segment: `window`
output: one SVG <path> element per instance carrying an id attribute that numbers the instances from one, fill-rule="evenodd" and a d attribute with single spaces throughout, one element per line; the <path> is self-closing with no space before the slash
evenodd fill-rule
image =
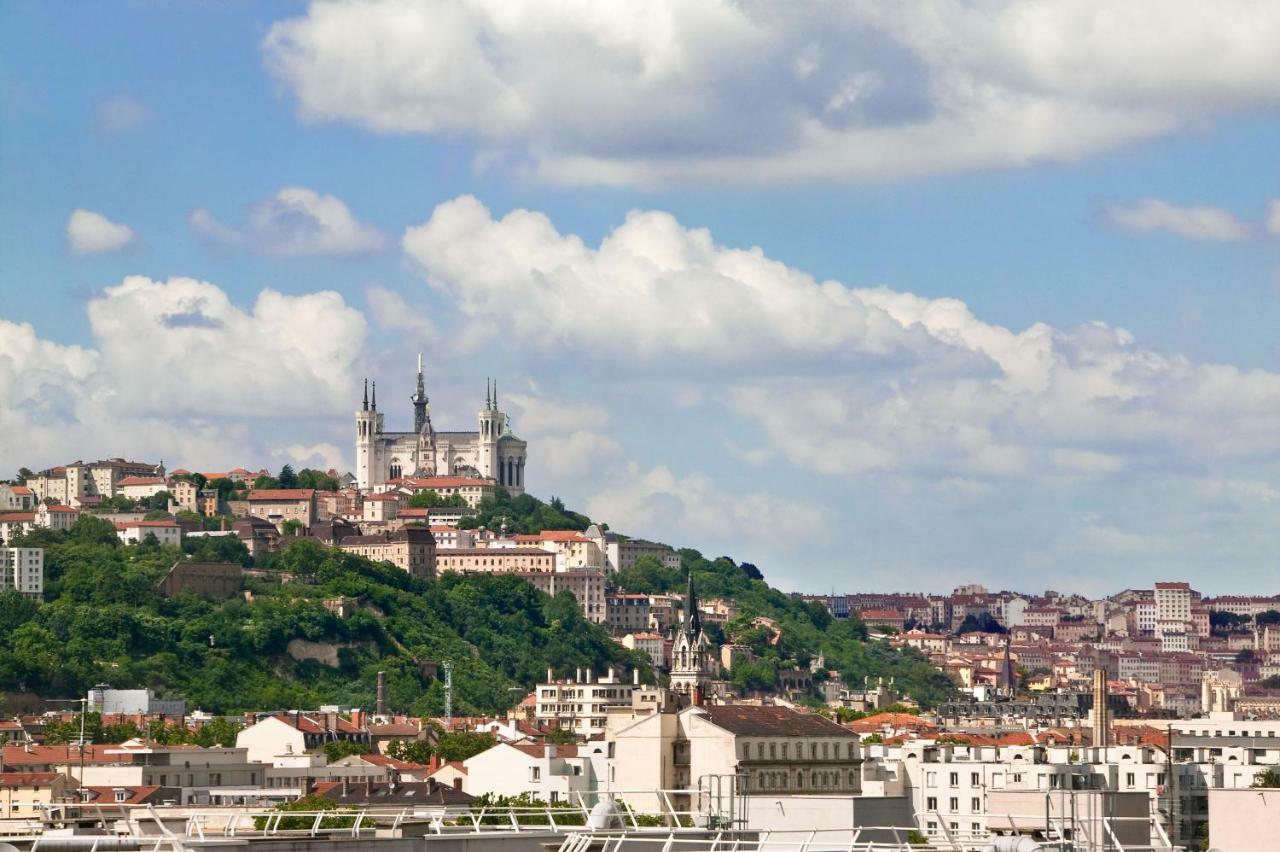
<path id="1" fill-rule="evenodd" d="M 971 775 L 970 785 L 975 787 L 980 786 L 981 782 L 981 777 L 979 772 L 972 772 Z"/>
<path id="2" fill-rule="evenodd" d="M 958 797 L 951 797 L 949 800 L 949 811 L 955 812 L 959 810 L 959 801 Z"/>
<path id="3" fill-rule="evenodd" d="M 926 802 L 926 810 L 932 812 L 937 810 L 937 797 L 927 797 Z"/>
<path id="4" fill-rule="evenodd" d="M 1126 773 L 1126 786 L 1131 787 L 1135 786 L 1135 774 L 1131 772 Z"/>
<path id="5" fill-rule="evenodd" d="M 926 772 L 926 786 L 931 787 L 937 787 L 937 772 Z"/>
<path id="6" fill-rule="evenodd" d="M 957 787 L 959 784 L 959 772 L 951 772 L 949 775 L 949 783 L 951 787 Z"/>
<path id="7" fill-rule="evenodd" d="M 981 833 L 981 824 L 976 822 L 971 823 L 971 831 L 975 834 Z"/>
<path id="8" fill-rule="evenodd" d="M 975 813 L 979 813 L 982 809 L 980 797 L 971 797 L 971 811 Z"/>
<path id="9" fill-rule="evenodd" d="M 777 756 L 777 744 L 771 742 L 769 746 L 769 755 L 771 759 L 775 759 Z"/>
<path id="10" fill-rule="evenodd" d="M 540 767 L 536 766 L 529 766 L 529 781 L 536 782 L 540 780 Z"/>
<path id="11" fill-rule="evenodd" d="M 783 759 L 787 759 L 789 755 L 789 743 L 783 742 L 781 749 L 781 754 Z"/>

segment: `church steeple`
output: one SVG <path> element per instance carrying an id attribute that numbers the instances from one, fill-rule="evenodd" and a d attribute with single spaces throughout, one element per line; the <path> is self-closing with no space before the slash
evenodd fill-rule
<path id="1" fill-rule="evenodd" d="M 367 377 L 364 381 L 364 391 L 362 408 L 365 412 L 369 410 L 369 383 Z"/>
<path id="2" fill-rule="evenodd" d="M 486 395 L 485 410 L 489 412 L 493 408 L 491 396 L 491 380 L 486 377 Z"/>
<path id="3" fill-rule="evenodd" d="M 424 377 L 421 352 L 418 357 L 416 392 L 411 399 L 414 410 L 414 428 L 416 433 L 421 433 L 429 420 L 428 399 L 425 390 Z"/>
<path id="4" fill-rule="evenodd" d="M 372 395 L 371 410 L 376 411 L 376 380 L 372 384 Z"/>
<path id="5" fill-rule="evenodd" d="M 687 589 L 685 601 L 685 614 L 683 630 L 691 640 L 696 638 L 702 631 L 701 621 L 691 569 L 688 576 Z"/>

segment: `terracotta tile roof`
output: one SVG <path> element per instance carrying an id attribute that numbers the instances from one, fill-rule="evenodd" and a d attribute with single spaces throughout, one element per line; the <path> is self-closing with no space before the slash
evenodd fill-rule
<path id="1" fill-rule="evenodd" d="M 35 512 L 10 512 L 8 513 L 0 513 L 0 523 L 32 523 L 35 519 Z"/>
<path id="2" fill-rule="evenodd" d="M 315 494 L 314 489 L 251 489 L 248 498 L 249 502 L 258 501 L 285 501 L 308 500 L 313 498 Z"/>
<path id="3" fill-rule="evenodd" d="M 160 477 L 125 476 L 117 482 L 117 487 L 165 484 L 165 479 Z"/>
<path id="4" fill-rule="evenodd" d="M 18 744 L 3 746 L 3 765 L 8 767 L 64 765 L 70 761 L 78 762 L 82 759 L 80 746 L 66 745 L 32 745 L 28 751 L 26 746 Z M 128 759 L 121 754 L 109 754 L 107 749 L 118 749 L 113 745 L 87 745 L 83 747 L 84 763 L 105 764 L 127 763 Z"/>
<path id="5" fill-rule="evenodd" d="M 103 786 L 89 786 L 78 788 L 82 791 L 90 791 L 92 795 L 89 801 L 94 803 L 129 805 L 147 804 L 157 798 L 163 789 L 159 786 L 115 787 Z M 116 793 L 119 789 L 124 791 L 129 795 L 122 801 L 117 801 Z"/>
<path id="6" fill-rule="evenodd" d="M 49 786 L 61 775 L 54 772 L 2 772 L 0 776 L 0 786 L 5 787 Z"/>
<path id="7" fill-rule="evenodd" d="M 807 736 L 854 737 L 854 733 L 834 722 L 816 714 L 803 713 L 785 707 L 743 705 L 713 705 L 704 708 L 710 721 L 718 727 L 739 735 L 760 736 Z"/>

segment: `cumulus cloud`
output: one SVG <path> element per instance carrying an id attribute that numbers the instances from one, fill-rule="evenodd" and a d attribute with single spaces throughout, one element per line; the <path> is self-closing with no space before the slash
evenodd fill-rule
<path id="1" fill-rule="evenodd" d="M 335 470 L 341 473 L 347 469 L 347 454 L 335 445 L 330 443 L 318 443 L 313 445 L 293 444 L 276 449 L 274 456 L 281 461 L 292 465 L 295 469 L 311 468 L 323 471 Z"/>
<path id="2" fill-rule="evenodd" d="M 1070 160 L 1228 115 L 1279 105 L 1280 11 L 1270 4 L 1233 0 L 1208 5 L 1187 0 L 1142 0 L 1121 4 L 1097 0 L 980 3 L 766 4 L 572 0 L 550 16 L 542 4 L 507 0 L 363 0 L 357 3 L 316 0 L 304 15 L 274 24 L 262 44 L 266 67 L 292 91 L 304 121 L 347 121 L 375 131 L 472 140 L 480 146 L 479 163 L 509 162 L 557 182 L 614 184 L 701 181 L 860 179 Z"/>
<path id="3" fill-rule="evenodd" d="M 1186 239 L 1213 242 L 1232 242 L 1248 239 L 1252 234 L 1252 227 L 1228 211 L 1209 206 L 1178 206 L 1162 200 L 1149 198 L 1130 204 L 1112 204 L 1104 210 L 1105 219 L 1113 226 L 1123 230 L 1138 232 L 1167 232 Z"/>
<path id="4" fill-rule="evenodd" d="M 132 228 L 112 221 L 103 215 L 93 211 L 78 208 L 71 213 L 66 226 L 66 235 L 69 247 L 72 252 L 79 255 L 107 253 L 120 251 L 136 242 L 136 235 Z"/>
<path id="5" fill-rule="evenodd" d="M 114 391 L 121 405 L 151 413 L 188 414 L 246 414 L 257 410 L 274 415 L 345 410 L 355 391 L 352 367 L 366 337 L 366 322 L 359 312 L 347 306 L 340 294 L 328 290 L 294 297 L 263 289 L 250 311 L 236 306 L 218 286 L 186 277 L 159 281 L 132 275 L 88 304 L 89 320 L 103 366 L 116 380 Z"/>
<path id="6" fill-rule="evenodd" d="M 285 256 L 326 255 L 332 256 L 371 254 L 386 248 L 386 239 L 375 227 L 359 222 L 340 198 L 300 187 L 287 187 L 251 207 L 245 229 L 238 229 L 223 223 L 208 210 L 199 207 L 190 214 L 187 222 L 197 235 L 214 243 L 229 246 L 248 245 L 263 253 Z"/>
<path id="7" fill-rule="evenodd" d="M 556 400 L 535 392 L 503 394 L 503 404 L 512 406 L 513 428 L 520 437 L 528 440 L 535 449 L 530 458 L 531 476 L 540 478 L 547 477 L 560 482 L 571 479 L 590 478 L 597 481 L 622 456 L 622 446 L 609 433 L 610 416 L 604 408 L 595 404 Z"/>
<path id="8" fill-rule="evenodd" d="M 706 230 L 684 228 L 666 213 L 633 212 L 595 248 L 573 235 L 561 235 L 542 214 L 517 210 L 497 220 L 474 198 L 464 197 L 440 205 L 425 224 L 407 230 L 403 244 L 433 287 L 450 296 L 481 344 L 568 355 L 615 374 L 718 375 L 717 400 L 762 432 L 768 448 L 802 469 L 830 475 L 893 474 L 954 483 L 1027 477 L 1094 477 L 1157 469 L 1195 470 L 1280 456 L 1280 376 L 1162 354 L 1141 345 L 1126 331 L 1099 323 L 1059 329 L 1040 323 L 1018 331 L 981 321 L 959 300 L 925 298 L 883 287 L 859 288 L 813 278 L 757 250 L 718 246 Z M 503 318 L 501 329 L 487 325 L 495 315 Z M 768 458 L 757 443 L 756 460 Z"/>
<path id="9" fill-rule="evenodd" d="M 121 133 L 143 124 L 150 116 L 150 109 L 144 102 L 126 94 L 121 94 L 106 99 L 99 103 L 95 116 L 96 123 L 99 129 L 106 133 Z"/>
<path id="10" fill-rule="evenodd" d="M 159 282 L 135 275 L 106 290 L 87 305 L 93 340 L 91 347 L 63 346 L 40 338 L 30 325 L 0 321 L 0 398 L 0 433 L 22 436 L 22 442 L 0 442 L 0 469 L 52 464 L 96 454 L 176 459 L 207 465 L 247 463 L 246 453 L 266 454 L 281 434 L 296 435 L 299 427 L 256 427 L 252 424 L 280 424 L 283 418 L 330 417 L 348 411 L 357 394 L 354 372 L 367 333 L 363 317 L 330 291 L 291 297 L 265 289 L 250 310 L 239 308 L 216 285 L 182 277 Z M 309 456 L 338 458 L 327 444 L 305 448 Z"/>
<path id="11" fill-rule="evenodd" d="M 788 499 L 761 492 L 740 492 L 721 489 L 710 477 L 699 473 L 679 476 L 663 465 L 644 470 L 633 464 L 587 500 L 586 510 L 589 515 L 619 528 L 647 535 L 659 530 L 682 537 L 678 541 L 704 542 L 704 546 L 727 546 L 733 543 L 777 543 L 779 538 L 788 539 L 817 535 L 832 518 L 824 507 L 802 499 Z"/>
<path id="12" fill-rule="evenodd" d="M 366 299 L 375 321 L 382 328 L 407 332 L 420 339 L 428 339 L 434 337 L 436 333 L 435 326 L 424 310 L 411 305 L 399 293 L 378 285 L 371 285 L 365 290 Z"/>

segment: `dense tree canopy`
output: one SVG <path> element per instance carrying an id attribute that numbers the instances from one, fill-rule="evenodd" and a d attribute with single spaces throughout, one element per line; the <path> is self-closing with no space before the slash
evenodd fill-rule
<path id="1" fill-rule="evenodd" d="M 436 661 L 454 660 L 455 713 L 497 712 L 510 706 L 513 695 L 532 687 L 551 665 L 563 672 L 577 667 L 646 666 L 642 656 L 611 642 L 601 627 L 584 620 L 574 602 L 550 598 L 517 577 L 480 575 L 423 580 L 384 563 L 376 564 L 303 538 L 291 542 L 283 552 L 264 562 L 265 576 L 245 580 L 254 597 L 215 601 L 184 595 L 168 600 L 157 595 L 157 583 L 183 552 L 174 546 L 121 546 L 110 523 L 86 514 L 68 533 L 37 530 L 27 539 L 46 549 L 46 601 L 40 605 L 13 592 L 0 594 L 0 690 L 50 698 L 79 696 L 99 681 L 121 688 L 149 686 L 159 692 L 185 695 L 190 706 L 218 712 L 328 704 L 371 706 L 376 672 L 387 671 L 392 710 L 439 715 L 443 710 L 443 689 L 430 675 Z M 218 537 L 186 543 L 195 558 L 250 562 L 240 542 Z M 293 639 L 336 646 L 339 666 L 292 658 L 287 649 Z M 323 600 L 338 597 L 355 598 L 358 611 L 344 619 L 325 608 Z M 283 573 L 305 578 L 305 582 L 281 583 Z"/>

